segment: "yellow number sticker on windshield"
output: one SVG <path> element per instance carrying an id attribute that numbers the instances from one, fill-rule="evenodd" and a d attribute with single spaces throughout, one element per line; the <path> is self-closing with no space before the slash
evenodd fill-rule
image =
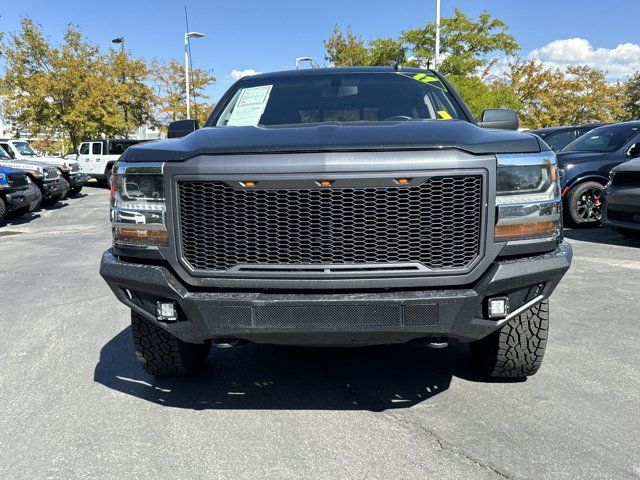
<path id="1" fill-rule="evenodd" d="M 437 112 L 440 116 L 441 118 L 445 120 L 449 120 L 453 118 L 452 117 L 446 110 L 441 110 Z"/>

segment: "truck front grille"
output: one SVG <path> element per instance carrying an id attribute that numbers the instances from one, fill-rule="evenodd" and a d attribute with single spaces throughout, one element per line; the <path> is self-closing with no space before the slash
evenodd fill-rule
<path id="1" fill-rule="evenodd" d="M 21 172 L 17 172 L 15 173 L 9 173 L 7 176 L 7 180 L 9 185 L 14 188 L 22 188 L 28 186 L 27 177 L 25 173 Z"/>
<path id="2" fill-rule="evenodd" d="M 51 180 L 58 179 L 60 176 L 59 171 L 57 167 L 44 167 L 44 174 L 45 180 Z"/>
<path id="3" fill-rule="evenodd" d="M 346 188 L 258 189 L 235 188 L 222 181 L 178 181 L 180 255 L 194 269 L 200 271 L 224 271 L 239 265 L 275 265 L 300 266 L 301 271 L 310 266 L 353 265 L 357 268 L 368 265 L 417 264 L 434 271 L 467 269 L 479 255 L 482 217 L 482 175 L 436 176 L 427 178 L 420 185 Z"/>

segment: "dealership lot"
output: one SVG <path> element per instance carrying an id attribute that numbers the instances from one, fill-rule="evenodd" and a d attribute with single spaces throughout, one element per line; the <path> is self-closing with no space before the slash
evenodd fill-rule
<path id="1" fill-rule="evenodd" d="M 573 265 L 551 300 L 551 334 L 545 361 L 539 374 L 523 382 L 482 381 L 473 374 L 465 345 L 455 345 L 445 350 L 429 350 L 409 345 L 360 349 L 307 349 L 253 345 L 233 350 L 213 350 L 206 371 L 191 379 L 154 379 L 141 371 L 132 352 L 127 308 L 117 302 L 98 274 L 100 255 L 111 243 L 107 211 L 108 189 L 91 183 L 78 198 L 63 201 L 59 207 L 10 221 L 0 229 L 0 329 L 0 478 L 284 478 L 637 478 L 640 474 L 640 351 L 638 347 L 640 244 L 607 229 L 567 231 L 575 253 Z"/>

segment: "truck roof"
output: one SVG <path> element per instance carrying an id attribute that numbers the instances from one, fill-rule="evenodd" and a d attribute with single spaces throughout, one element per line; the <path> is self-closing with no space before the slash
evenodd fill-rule
<path id="1" fill-rule="evenodd" d="M 355 73 L 392 73 L 400 71 L 406 73 L 428 73 L 435 74 L 435 71 L 430 69 L 414 68 L 415 67 L 397 69 L 392 66 L 354 66 L 352 67 L 341 67 L 321 68 L 303 69 L 279 71 L 267 73 L 263 73 L 249 76 L 242 78 L 273 78 L 290 77 L 314 75 L 329 75 Z"/>

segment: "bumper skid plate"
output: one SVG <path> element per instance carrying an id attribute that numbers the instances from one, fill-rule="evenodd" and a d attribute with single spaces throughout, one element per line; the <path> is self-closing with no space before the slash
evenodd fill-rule
<path id="1" fill-rule="evenodd" d="M 469 341 L 482 338 L 494 331 L 519 313 L 548 297 L 570 266 L 572 255 L 571 247 L 563 242 L 557 250 L 547 254 L 519 259 L 495 262 L 475 284 L 460 288 L 440 288 L 424 290 L 353 292 L 320 291 L 316 293 L 280 292 L 251 292 L 216 290 L 206 291 L 191 291 L 166 267 L 119 260 L 110 249 L 103 255 L 100 273 L 121 302 L 184 341 L 199 342 L 212 337 L 232 337 L 267 343 L 339 343 L 356 344 L 405 342 L 416 338 L 442 336 Z M 497 295 L 508 296 L 512 310 L 509 316 L 500 320 L 488 320 L 486 313 L 486 298 Z M 179 307 L 179 321 L 171 323 L 159 322 L 155 316 L 157 300 L 174 300 Z"/>

